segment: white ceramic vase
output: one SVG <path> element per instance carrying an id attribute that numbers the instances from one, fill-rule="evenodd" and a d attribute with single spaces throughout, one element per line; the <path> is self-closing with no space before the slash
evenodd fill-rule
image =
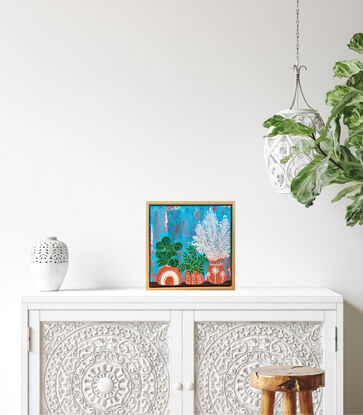
<path id="1" fill-rule="evenodd" d="M 33 275 L 40 290 L 41 291 L 54 291 L 59 290 L 64 280 L 68 268 L 69 258 L 67 245 L 63 242 L 59 241 L 56 237 L 49 237 L 38 241 L 33 245 L 31 253 L 31 270 Z"/>

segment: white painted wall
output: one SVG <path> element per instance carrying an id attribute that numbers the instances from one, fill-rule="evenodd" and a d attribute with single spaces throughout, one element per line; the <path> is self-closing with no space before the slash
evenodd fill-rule
<path id="1" fill-rule="evenodd" d="M 20 330 L 19 295 L 34 286 L 28 270 L 29 249 L 33 241 L 44 235 L 56 235 L 69 245 L 71 262 L 64 288 L 79 288 L 145 286 L 145 200 L 235 200 L 237 204 L 236 243 L 237 286 L 326 286 L 343 294 L 346 299 L 346 338 L 345 349 L 346 413 L 363 413 L 363 398 L 360 376 L 363 370 L 363 228 L 346 228 L 344 220 L 344 203 L 330 205 L 336 189 L 326 190 L 313 207 L 306 209 L 289 196 L 275 194 L 268 183 L 263 160 L 262 120 L 290 104 L 294 83 L 291 67 L 295 58 L 295 4 L 293 0 L 58 0 L 1 0 L 0 5 L 0 200 L 1 354 L 0 399 L 1 414 L 20 413 L 20 370 L 19 347 Z M 309 99 L 325 118 L 328 112 L 323 96 L 336 82 L 331 71 L 334 61 L 354 56 L 345 46 L 353 33 L 362 30 L 363 1 L 302 0 L 301 61 L 309 67 L 302 80 Z"/>

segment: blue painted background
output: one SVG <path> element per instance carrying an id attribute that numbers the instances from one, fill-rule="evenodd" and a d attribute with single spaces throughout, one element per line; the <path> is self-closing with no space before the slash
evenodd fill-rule
<path id="1" fill-rule="evenodd" d="M 199 222 L 203 221 L 205 215 L 209 208 L 212 208 L 220 222 L 225 215 L 231 224 L 232 209 L 231 206 L 200 205 L 194 205 L 188 206 L 182 205 L 180 206 L 152 205 L 149 207 L 150 227 L 150 276 L 149 274 L 150 281 L 155 281 L 156 275 L 159 269 L 157 262 L 155 244 L 165 236 L 168 236 L 174 242 L 182 242 L 183 248 L 179 253 L 178 261 L 182 263 L 181 258 L 182 253 L 192 241 L 196 226 Z M 204 274 L 208 268 L 209 263 L 206 260 Z M 230 280 L 230 275 L 227 276 Z"/>

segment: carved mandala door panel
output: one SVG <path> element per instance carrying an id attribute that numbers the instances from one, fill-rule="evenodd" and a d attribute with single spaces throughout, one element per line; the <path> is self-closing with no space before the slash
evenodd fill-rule
<path id="1" fill-rule="evenodd" d="M 208 312 L 198 312 L 204 321 L 198 321 L 197 314 L 194 322 L 195 378 L 195 390 L 194 401 L 195 415 L 259 415 L 260 391 L 254 390 L 250 385 L 250 370 L 256 366 L 273 365 L 285 365 L 325 367 L 324 321 L 276 321 L 266 322 L 256 321 L 244 322 L 233 320 L 228 322 L 228 315 L 224 321 L 208 321 Z M 315 414 L 321 415 L 325 414 L 323 394 L 327 392 L 321 389 L 313 393 Z M 281 415 L 281 395 L 276 394 L 275 413 Z M 218 315 L 217 310 L 211 314 Z"/>
<path id="2" fill-rule="evenodd" d="M 305 365 L 318 366 L 326 369 L 326 387 L 314 393 L 315 415 L 342 414 L 337 407 L 337 377 L 340 372 L 336 339 L 337 313 L 328 303 L 325 309 L 298 309 L 289 309 L 280 304 L 249 304 L 250 309 L 238 310 L 235 304 L 211 304 L 208 309 L 196 308 L 178 310 L 148 309 L 120 309 L 125 304 L 52 304 L 52 308 L 46 303 L 26 312 L 29 332 L 23 330 L 23 340 L 30 338 L 29 351 L 24 347 L 23 364 L 27 371 L 24 376 L 25 405 L 22 414 L 27 415 L 259 415 L 260 392 L 250 387 L 250 369 L 262 365 Z M 281 397 L 277 394 L 275 413 L 281 415 Z"/>
<path id="3" fill-rule="evenodd" d="M 71 321 L 40 318 L 39 325 L 39 363 L 40 377 L 39 382 L 40 410 L 37 414 L 48 415 L 154 415 L 170 414 L 170 382 L 171 378 L 170 361 L 174 357 L 170 347 L 171 343 L 170 332 L 175 324 L 170 323 L 170 311 L 143 311 L 145 321 L 131 321 L 135 311 L 112 312 L 114 321 L 96 321 L 79 319 Z M 163 319 L 159 321 L 151 321 L 153 313 L 162 314 Z M 61 318 L 63 312 L 45 312 L 50 316 L 55 313 Z M 123 321 L 115 321 L 115 314 L 121 315 Z M 174 399 L 173 406 L 178 403 Z M 98 316 L 105 312 L 99 311 Z M 126 321 L 128 316 L 130 321 Z"/>

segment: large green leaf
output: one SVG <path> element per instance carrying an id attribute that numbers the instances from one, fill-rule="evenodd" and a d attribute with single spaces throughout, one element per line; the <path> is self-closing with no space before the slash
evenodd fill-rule
<path id="1" fill-rule="evenodd" d="M 343 104 L 343 108 L 348 103 L 356 103 L 357 98 L 358 96 L 358 102 L 363 100 L 363 94 L 360 94 L 357 89 L 346 85 L 337 85 L 334 90 L 330 91 L 326 94 L 326 104 L 331 106 L 335 106 Z"/>
<path id="2" fill-rule="evenodd" d="M 363 92 L 356 89 L 345 86 L 339 86 L 350 91 L 340 96 L 340 102 L 336 104 L 333 108 L 329 117 L 325 125 L 320 134 L 320 137 L 316 141 L 317 144 L 321 142 L 326 139 L 328 132 L 331 127 L 330 126 L 331 122 L 336 119 L 336 117 L 340 115 L 346 107 L 348 105 L 352 105 L 357 104 L 363 101 Z M 334 91 L 329 91 L 332 92 L 336 91 L 339 87 L 336 87 Z M 327 104 L 328 102 L 328 96 L 329 92 L 327 95 Z"/>
<path id="3" fill-rule="evenodd" d="M 357 73 L 351 76 L 347 81 L 346 85 L 360 90 L 363 91 L 363 72 L 362 70 Z"/>
<path id="4" fill-rule="evenodd" d="M 341 200 L 341 199 L 354 191 L 355 191 L 361 187 L 361 184 L 357 184 L 355 185 L 349 186 L 340 191 L 332 200 L 331 202 L 333 203 L 338 201 Z"/>
<path id="5" fill-rule="evenodd" d="M 363 223 L 363 195 L 361 195 L 356 197 L 352 204 L 348 205 L 345 218 L 346 218 L 346 222 L 347 226 L 353 226 L 357 224 L 362 225 Z"/>
<path id="6" fill-rule="evenodd" d="M 265 121 L 263 125 L 266 128 L 272 128 L 272 131 L 264 137 L 273 137 L 277 135 L 283 135 L 304 136 L 308 136 L 314 133 L 314 129 L 308 127 L 291 119 L 285 118 L 279 115 L 275 115 L 272 117 Z"/>
<path id="7" fill-rule="evenodd" d="M 347 163 L 349 162 L 354 163 L 358 160 L 356 158 L 348 147 L 344 145 L 341 145 L 340 148 L 340 154 L 341 154 L 340 158 L 339 162 L 340 161 L 343 163 Z"/>
<path id="8" fill-rule="evenodd" d="M 363 148 L 363 124 L 362 124 L 355 129 L 351 131 L 349 136 L 346 142 L 346 146 L 352 146 L 359 150 Z"/>
<path id="9" fill-rule="evenodd" d="M 343 184 L 350 181 L 349 177 L 345 175 L 342 164 L 342 161 L 351 162 L 356 162 L 356 159 L 349 149 L 343 145 L 338 145 L 337 149 L 334 140 L 330 139 L 326 139 L 320 143 L 320 147 L 328 157 L 331 163 L 335 162 L 342 167 L 339 169 L 339 173 L 336 178 L 335 178 L 330 182 L 333 183 Z"/>
<path id="10" fill-rule="evenodd" d="M 363 185 L 363 165 L 357 160 L 353 161 L 355 162 L 346 162 L 343 164 L 344 170 L 346 175 L 352 179 L 352 180 L 361 182 Z"/>
<path id="11" fill-rule="evenodd" d="M 316 156 L 313 161 L 303 168 L 293 180 L 291 184 L 291 192 L 296 199 L 307 207 L 311 206 L 316 197 L 320 194 L 323 188 L 331 183 L 341 175 L 340 171 L 328 158 L 324 158 L 321 156 Z"/>
<path id="12" fill-rule="evenodd" d="M 363 70 L 363 62 L 359 60 L 347 60 L 345 61 L 337 62 L 334 66 L 333 71 L 335 76 L 341 78 L 346 77 L 344 78 L 349 78 L 353 75 L 357 74 L 360 70 Z"/>
<path id="13" fill-rule="evenodd" d="M 363 53 L 363 33 L 356 33 L 352 38 L 347 46 L 351 49 L 361 54 Z"/>
<path id="14" fill-rule="evenodd" d="M 358 103 L 360 104 L 347 106 L 343 111 L 344 118 L 343 119 L 344 124 L 348 126 L 349 130 L 353 130 L 360 126 L 363 122 L 363 103 Z"/>

